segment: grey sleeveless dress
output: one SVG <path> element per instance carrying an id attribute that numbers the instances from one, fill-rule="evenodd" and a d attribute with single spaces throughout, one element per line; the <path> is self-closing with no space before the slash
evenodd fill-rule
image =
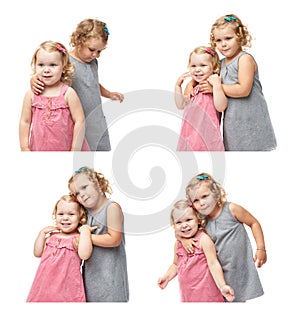
<path id="1" fill-rule="evenodd" d="M 253 87 L 249 96 L 242 98 L 232 98 L 228 97 L 228 106 L 224 113 L 223 127 L 224 145 L 226 151 L 268 151 L 276 148 L 276 140 L 269 114 L 267 104 L 264 97 L 261 84 L 259 80 L 259 74 L 257 69 L 254 75 Z M 238 83 L 238 63 L 241 56 L 249 53 L 241 52 L 232 62 L 226 65 L 224 59 L 221 60 L 221 76 L 223 84 L 234 84 Z"/>
<path id="2" fill-rule="evenodd" d="M 235 295 L 235 302 L 241 302 L 258 297 L 264 294 L 262 286 L 253 259 L 252 247 L 246 230 L 243 224 L 236 220 L 229 209 L 229 203 L 226 201 L 219 216 L 212 220 L 208 220 L 206 228 L 207 232 L 215 244 L 218 258 L 223 270 L 226 283 L 234 289 Z"/>
<path id="3" fill-rule="evenodd" d="M 78 95 L 82 105 L 86 122 L 86 137 L 91 151 L 110 151 L 111 149 L 106 120 L 102 108 L 102 103 L 100 90 L 98 76 L 98 61 L 95 59 L 89 63 L 82 63 L 70 55 L 70 60 L 75 66 L 75 72 L 72 79 L 72 85 L 71 85 Z"/>
<path id="4" fill-rule="evenodd" d="M 83 277 L 87 302 L 127 302 L 129 299 L 129 291 L 126 254 L 125 249 L 125 237 L 123 236 L 120 245 L 116 247 L 103 247 L 93 246 L 93 251 L 90 258 L 84 262 L 83 269 Z M 95 214 L 88 213 L 88 225 L 93 226 L 98 226 L 97 230 L 94 231 L 93 234 L 107 234 L 107 209 L 113 201 L 110 200 Z"/>

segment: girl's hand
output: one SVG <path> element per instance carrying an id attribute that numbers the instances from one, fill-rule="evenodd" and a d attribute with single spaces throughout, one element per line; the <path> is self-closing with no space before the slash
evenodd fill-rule
<path id="1" fill-rule="evenodd" d="M 208 83 L 212 85 L 213 87 L 219 85 L 221 85 L 221 77 L 219 75 L 215 74 L 211 75 L 208 79 Z"/>
<path id="2" fill-rule="evenodd" d="M 164 277 L 160 277 L 158 280 L 158 282 L 157 282 L 159 287 L 162 289 L 163 289 L 167 286 L 169 281 L 168 280 L 168 279 Z"/>
<path id="3" fill-rule="evenodd" d="M 110 92 L 109 98 L 112 100 L 119 100 L 121 104 L 122 101 L 123 103 L 124 97 L 124 95 L 122 93 L 116 92 Z"/>
<path id="4" fill-rule="evenodd" d="M 234 290 L 228 285 L 223 285 L 220 290 L 222 294 L 226 299 L 229 302 L 233 302 L 234 298 Z"/>
<path id="5" fill-rule="evenodd" d="M 92 227 L 86 224 L 82 225 L 81 227 L 79 227 L 78 231 L 81 233 L 87 232 L 90 233 L 98 228 L 98 226 L 94 226 Z"/>
<path id="6" fill-rule="evenodd" d="M 267 255 L 266 250 L 262 249 L 257 249 L 254 257 L 254 261 L 256 264 L 258 268 L 262 267 L 264 263 L 265 264 L 267 260 Z"/>
<path id="7" fill-rule="evenodd" d="M 205 94 L 209 94 L 213 93 L 213 87 L 208 80 L 206 80 L 201 82 L 200 82 L 198 86 L 201 93 Z M 211 77 L 214 75 L 209 76 Z"/>
<path id="8" fill-rule="evenodd" d="M 180 76 L 177 80 L 176 82 L 176 86 L 181 87 L 184 81 L 189 77 L 191 77 L 190 72 L 186 72 Z"/>
<path id="9" fill-rule="evenodd" d="M 30 80 L 30 85 L 31 89 L 34 93 L 34 94 L 38 95 L 42 93 L 44 89 L 44 83 L 38 79 L 38 76 L 34 75 Z"/>
<path id="10" fill-rule="evenodd" d="M 187 239 L 183 238 L 181 240 L 180 238 L 180 243 L 181 241 L 182 245 L 186 251 L 188 253 L 192 253 L 190 254 L 194 253 L 194 247 L 197 247 L 198 248 L 197 240 L 192 238 Z"/>
<path id="11" fill-rule="evenodd" d="M 56 232 L 60 232 L 60 231 L 57 227 L 53 226 L 48 226 L 44 228 L 41 230 L 41 234 L 42 232 L 45 236 L 50 233 Z"/>

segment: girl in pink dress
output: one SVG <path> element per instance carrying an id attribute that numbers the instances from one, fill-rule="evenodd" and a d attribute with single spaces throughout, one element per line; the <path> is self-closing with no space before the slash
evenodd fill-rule
<path id="1" fill-rule="evenodd" d="M 47 41 L 42 43 L 33 55 L 32 62 L 33 71 L 39 79 L 43 81 L 45 85 L 43 95 L 35 95 L 30 89 L 25 93 L 19 127 L 19 134 L 20 146 L 22 151 L 71 151 L 89 150 L 88 145 L 84 139 L 85 135 L 85 120 L 83 110 L 79 99 L 75 91 L 70 87 L 71 79 L 74 69 L 73 65 L 69 62 L 69 55 L 65 47 L 60 43 L 51 41 Z"/>
<path id="2" fill-rule="evenodd" d="M 214 244 L 210 238 L 206 233 L 196 212 L 188 203 L 185 199 L 176 202 L 171 212 L 171 222 L 175 230 L 176 236 L 181 239 L 193 238 L 197 244 L 198 248 L 194 253 L 187 253 L 179 240 L 175 241 L 174 258 L 173 263 L 165 274 L 159 278 L 158 282 L 159 288 L 164 289 L 168 284 L 177 274 L 178 278 L 182 302 L 224 302 L 223 295 L 230 302 L 234 300 L 234 292 L 232 288 L 226 284 L 221 266 L 217 258 Z"/>
<path id="3" fill-rule="evenodd" d="M 34 245 L 34 256 L 42 257 L 26 302 L 86 302 L 85 294 L 81 272 L 81 266 L 82 260 L 88 259 L 92 253 L 92 249 L 91 231 L 97 227 L 92 228 L 85 224 L 87 220 L 87 215 L 85 209 L 71 196 L 67 195 L 60 198 L 56 204 L 53 213 L 53 218 L 55 222 L 55 226 L 50 226 L 46 227 L 40 231 Z"/>
<path id="4" fill-rule="evenodd" d="M 175 102 L 178 109 L 184 109 L 183 118 L 180 135 L 177 147 L 177 151 L 224 151 L 223 141 L 220 129 L 221 113 L 227 108 L 227 99 L 223 91 L 220 77 L 218 76 L 220 69 L 220 62 L 217 53 L 208 47 L 201 46 L 194 49 L 189 58 L 189 71 L 180 76 L 176 83 L 175 90 Z M 188 77 L 192 77 L 195 84 L 192 97 L 185 96 L 182 91 L 182 84 Z M 213 94 L 204 94 L 199 91 L 199 85 L 203 84 L 207 80 L 213 87 Z"/>

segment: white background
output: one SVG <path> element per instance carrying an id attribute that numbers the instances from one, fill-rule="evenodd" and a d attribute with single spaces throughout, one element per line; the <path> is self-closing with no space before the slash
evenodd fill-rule
<path id="1" fill-rule="evenodd" d="M 299 213 L 297 208 L 299 197 L 299 176 L 297 148 L 299 144 L 298 124 L 299 116 L 298 93 L 299 89 L 298 20 L 295 1 L 275 2 L 210 1 L 192 0 L 170 2 L 153 0 L 148 2 L 133 0 L 125 1 L 117 0 L 78 2 L 29 0 L 25 1 L 10 1 L 1 12 L 1 96 L 2 100 L 1 153 L 1 180 L 2 226 L 0 237 L 1 253 L 1 307 L 5 320 L 12 321 L 19 317 L 36 321 L 95 319 L 129 319 L 147 321 L 164 318 L 176 320 L 193 319 L 261 321 L 273 317 L 282 318 L 295 314 L 299 287 L 297 263 Z M 264 230 L 269 260 L 259 272 L 265 292 L 265 296 L 244 304 L 180 304 L 177 280 L 172 281 L 164 292 L 156 286 L 157 279 L 172 264 L 174 236 L 171 226 L 156 232 L 140 235 L 126 234 L 126 243 L 130 289 L 130 302 L 126 304 L 89 304 L 80 307 L 73 304 L 24 304 L 39 261 L 32 254 L 34 239 L 41 228 L 52 223 L 51 215 L 54 204 L 61 195 L 67 193 L 67 181 L 79 161 L 70 153 L 20 153 L 18 139 L 18 125 L 23 97 L 29 85 L 31 57 L 36 47 L 43 41 L 50 39 L 63 42 L 68 48 L 69 37 L 79 21 L 88 18 L 97 18 L 107 23 L 110 33 L 108 47 L 99 60 L 100 82 L 110 90 L 126 93 L 138 90 L 153 89 L 172 91 L 177 77 L 186 70 L 188 55 L 194 47 L 208 44 L 210 26 L 220 15 L 236 13 L 248 27 L 254 38 L 251 50 L 259 66 L 260 77 L 278 142 L 278 150 L 268 153 L 226 153 L 223 185 L 230 200 L 243 206 L 259 219 Z M 190 178 L 181 178 L 182 168 L 175 155 L 164 147 L 144 148 L 129 160 L 120 160 L 120 164 L 130 175 L 134 184 L 141 187 L 149 185 L 151 168 L 158 165 L 165 169 L 166 183 L 161 192 L 165 197 L 176 194 Z M 149 117 L 142 120 L 134 116 L 130 118 L 123 117 L 118 125 L 110 130 L 113 149 L 111 153 L 96 153 L 92 166 L 105 174 L 112 184 L 114 192 L 112 198 L 120 203 L 125 212 L 138 208 L 137 213 L 144 216 L 150 208 L 166 207 L 169 201 L 158 197 L 145 203 L 145 207 L 119 190 L 111 165 L 114 148 L 120 138 L 146 121 L 156 123 Z M 213 172 L 212 156 L 199 152 L 196 156 L 200 171 Z M 160 119 L 165 119 L 165 126 L 179 132 L 180 121 L 168 119 L 162 112 Z M 121 110 L 122 104 L 114 103 L 113 107 Z M 84 163 L 85 157 L 78 159 Z M 86 157 L 86 163 L 92 158 Z"/>

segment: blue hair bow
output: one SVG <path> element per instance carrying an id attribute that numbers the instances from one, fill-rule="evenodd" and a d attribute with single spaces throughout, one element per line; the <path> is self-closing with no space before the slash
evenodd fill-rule
<path id="1" fill-rule="evenodd" d="M 110 34 L 108 29 L 107 26 L 104 26 L 104 30 L 107 35 L 109 36 Z"/>
<path id="2" fill-rule="evenodd" d="M 79 173 L 84 172 L 89 170 L 85 167 L 82 167 L 77 170 L 75 170 L 75 173 Z"/>
<path id="3" fill-rule="evenodd" d="M 196 177 L 197 179 L 201 181 L 207 179 L 208 179 L 210 178 L 206 175 L 200 175 Z"/>
<path id="4" fill-rule="evenodd" d="M 226 22 L 236 21 L 236 18 L 233 16 L 228 16 L 223 18 L 225 19 L 224 20 L 228 21 Z"/>

